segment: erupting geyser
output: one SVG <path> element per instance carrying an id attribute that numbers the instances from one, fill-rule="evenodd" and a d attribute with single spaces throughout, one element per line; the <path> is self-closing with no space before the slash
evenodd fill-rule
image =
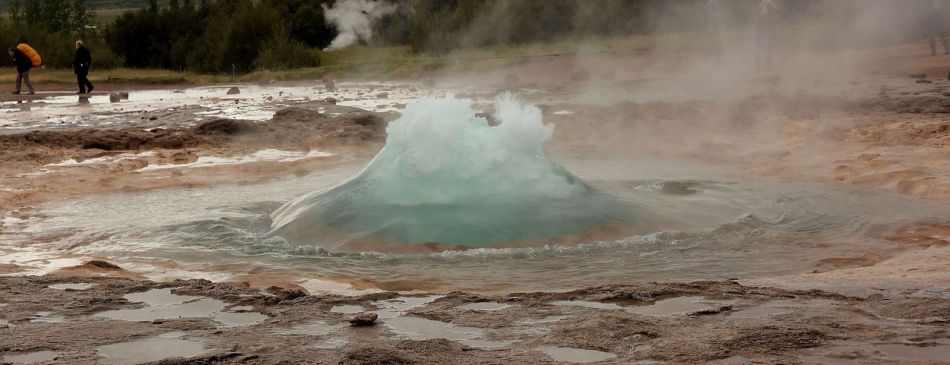
<path id="1" fill-rule="evenodd" d="M 496 99 L 494 117 L 499 123 L 493 127 L 473 109 L 472 101 L 450 97 L 426 100 L 407 106 L 402 117 L 388 125 L 386 145 L 359 174 L 332 188 L 303 196 L 285 205 L 272 214 L 273 224 L 270 236 L 277 235 L 295 244 L 319 245 L 332 249 L 346 249 L 348 243 L 358 243 L 363 247 L 369 242 L 393 244 L 438 244 L 472 246 L 516 241 L 535 240 L 580 233 L 627 220 L 629 207 L 598 191 L 548 159 L 542 144 L 552 136 L 553 126 L 542 124 L 542 113 L 537 107 L 523 104 L 509 94 Z"/>

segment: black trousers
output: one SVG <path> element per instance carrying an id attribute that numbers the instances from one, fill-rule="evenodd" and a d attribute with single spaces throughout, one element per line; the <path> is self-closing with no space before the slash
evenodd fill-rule
<path id="1" fill-rule="evenodd" d="M 84 93 L 88 91 L 92 91 L 94 87 L 87 77 L 89 70 L 88 68 L 80 68 L 75 70 L 77 78 L 77 82 L 79 86 L 79 92 Z"/>

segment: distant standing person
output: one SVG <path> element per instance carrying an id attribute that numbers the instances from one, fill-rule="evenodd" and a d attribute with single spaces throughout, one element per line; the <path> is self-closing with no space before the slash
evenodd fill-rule
<path id="1" fill-rule="evenodd" d="M 943 5 L 941 0 L 932 0 L 930 12 L 927 14 L 926 25 L 928 36 L 928 41 L 932 56 L 936 56 L 937 52 L 937 48 L 936 44 L 938 37 L 943 44 L 944 54 L 950 54 L 950 50 L 946 36 L 946 31 L 944 21 Z"/>
<path id="2" fill-rule="evenodd" d="M 756 66 L 760 71 L 771 68 L 774 46 L 775 29 L 778 21 L 778 7 L 777 0 L 761 0 L 758 6 L 756 48 Z"/>
<path id="3" fill-rule="evenodd" d="M 32 60 L 25 54 L 17 48 L 9 48 L 8 51 L 9 55 L 16 66 L 17 75 L 15 91 L 12 94 L 20 94 L 21 87 L 21 83 L 25 82 L 29 90 L 29 94 L 35 94 L 35 91 L 29 78 L 30 69 L 34 66 Z"/>
<path id="4" fill-rule="evenodd" d="M 75 43 L 76 49 L 75 55 L 73 63 L 74 71 L 76 75 L 79 88 L 79 94 L 91 93 L 94 88 L 93 84 L 87 78 L 90 68 L 92 60 L 90 51 L 85 47 L 83 42 L 80 40 Z"/>

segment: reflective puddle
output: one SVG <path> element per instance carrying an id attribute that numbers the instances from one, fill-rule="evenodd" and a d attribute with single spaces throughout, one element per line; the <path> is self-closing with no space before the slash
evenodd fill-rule
<path id="1" fill-rule="evenodd" d="M 0 357 L 0 362 L 4 363 L 21 364 L 28 364 L 48 362 L 55 360 L 59 353 L 54 351 L 36 351 L 38 352 L 18 353 L 14 354 L 14 353 L 3 355 L 5 356 Z"/>
<path id="2" fill-rule="evenodd" d="M 299 325 L 284 329 L 279 329 L 272 332 L 279 335 L 295 335 L 318 336 L 326 336 L 344 327 L 343 325 L 330 325 L 323 322 L 316 322 L 312 323 Z"/>
<path id="3" fill-rule="evenodd" d="M 457 309 L 479 311 L 491 311 L 502 310 L 513 306 L 511 305 L 502 303 L 488 302 L 480 302 L 478 303 L 472 303 L 463 305 L 456 307 Z"/>
<path id="4" fill-rule="evenodd" d="M 443 296 L 433 295 L 435 296 L 413 297 L 402 297 L 388 300 L 378 301 L 373 303 L 379 310 L 372 312 L 378 314 L 380 319 L 393 318 L 400 316 L 412 309 L 426 305 L 442 297 Z"/>
<path id="5" fill-rule="evenodd" d="M 338 305 L 331 308 L 330 312 L 334 313 L 345 314 L 354 314 L 361 313 L 365 311 L 364 307 L 357 305 Z"/>
<path id="6" fill-rule="evenodd" d="M 686 296 L 661 300 L 657 301 L 650 305 L 642 306 L 634 306 L 626 308 L 628 312 L 641 315 L 650 316 L 666 316 L 687 314 L 705 310 L 714 309 L 724 305 L 728 305 L 734 302 L 718 301 L 712 301 L 700 296 Z"/>
<path id="7" fill-rule="evenodd" d="M 700 296 L 686 296 L 660 300 L 648 305 L 634 306 L 623 306 L 613 303 L 602 303 L 598 302 L 577 300 L 563 301 L 554 301 L 549 304 L 565 307 L 575 307 L 604 310 L 621 310 L 635 314 L 649 316 L 661 316 L 680 315 L 692 313 L 705 310 L 715 309 L 722 306 L 734 303 L 734 301 L 730 301 L 710 300 Z"/>
<path id="8" fill-rule="evenodd" d="M 233 312 L 225 311 L 226 303 L 212 298 L 179 295 L 171 293 L 172 289 L 166 288 L 164 289 L 154 289 L 141 293 L 132 293 L 123 297 L 132 302 L 140 302 L 146 304 L 145 308 L 122 310 L 112 310 L 99 313 L 94 316 L 117 320 L 132 321 L 148 321 L 184 318 L 209 318 L 221 327 L 239 327 L 253 325 L 267 320 L 267 316 L 256 312 Z"/>
<path id="9" fill-rule="evenodd" d="M 37 312 L 28 318 L 30 322 L 41 323 L 60 323 L 65 322 L 65 318 L 61 315 L 51 312 L 45 311 Z"/>
<path id="10" fill-rule="evenodd" d="M 496 348 L 505 347 L 511 345 L 512 341 L 494 341 L 486 339 L 487 335 L 484 329 L 473 327 L 469 327 L 459 326 L 449 323 L 415 317 L 398 317 L 385 320 L 384 324 L 393 332 L 403 337 L 414 340 L 445 339 L 458 342 L 465 345 L 478 348 Z"/>
<path id="11" fill-rule="evenodd" d="M 537 349 L 557 361 L 573 363 L 592 363 L 616 358 L 617 356 L 613 353 L 598 351 L 564 347 L 543 346 Z"/>
<path id="12" fill-rule="evenodd" d="M 874 350 L 878 351 L 889 357 L 906 361 L 950 361 L 950 338 L 945 338 L 918 344 L 883 344 L 874 346 Z"/>
<path id="13" fill-rule="evenodd" d="M 59 283 L 61 284 L 56 284 L 48 286 L 48 288 L 58 290 L 72 290 L 81 291 L 86 290 L 92 288 L 95 284 L 85 283 Z"/>
<path id="14" fill-rule="evenodd" d="M 573 300 L 569 301 L 554 301 L 549 303 L 558 306 L 577 307 L 588 308 L 592 309 L 611 310 L 624 310 L 625 308 L 619 305 L 612 303 L 604 303 L 588 301 Z"/>
<path id="15" fill-rule="evenodd" d="M 458 326 L 450 323 L 409 316 L 403 316 L 411 309 L 423 306 L 436 300 L 442 296 L 426 296 L 424 297 L 402 297 L 389 300 L 378 301 L 372 304 L 381 309 L 373 312 L 378 314 L 381 321 L 390 331 L 401 337 L 413 340 L 444 339 L 455 341 L 468 346 L 479 348 L 497 348 L 509 346 L 513 341 L 496 341 L 487 339 L 488 335 L 483 328 Z"/>
<path id="16" fill-rule="evenodd" d="M 342 348 L 350 342 L 344 338 L 328 338 L 326 339 L 322 339 L 318 341 L 312 343 L 307 347 L 315 349 L 335 349 Z"/>
<path id="17" fill-rule="evenodd" d="M 115 365 L 138 364 L 157 361 L 169 358 L 179 357 L 188 358 L 203 354 L 207 351 L 201 342 L 185 338 L 185 332 L 172 332 L 150 338 L 101 346 L 97 348 L 101 363 Z"/>

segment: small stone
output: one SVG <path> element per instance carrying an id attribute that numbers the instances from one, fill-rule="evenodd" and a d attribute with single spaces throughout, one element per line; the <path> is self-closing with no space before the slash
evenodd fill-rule
<path id="1" fill-rule="evenodd" d="M 110 93 L 109 98 L 110 102 L 114 103 L 117 102 L 121 101 L 121 96 L 117 93 Z"/>
<path id="2" fill-rule="evenodd" d="M 915 83 L 922 84 L 930 84 L 934 83 L 930 80 L 923 79 L 919 79 L 915 81 Z"/>
<path id="3" fill-rule="evenodd" d="M 129 93 L 127 92 L 119 92 L 120 99 L 124 100 L 128 100 L 129 98 Z"/>
<path id="4" fill-rule="evenodd" d="M 229 95 L 233 95 L 240 94 L 240 89 L 237 87 L 233 87 L 229 88 L 226 94 Z"/>
<path id="5" fill-rule="evenodd" d="M 388 94 L 387 92 L 383 92 L 378 94 L 377 93 L 377 98 L 380 99 L 388 99 Z"/>
<path id="6" fill-rule="evenodd" d="M 378 318 L 378 315 L 375 313 L 362 313 L 355 316 L 349 320 L 352 326 L 373 326 Z"/>
<path id="7" fill-rule="evenodd" d="M 338 101 L 337 99 L 332 97 L 329 97 L 325 99 L 325 102 L 330 103 L 336 105 Z"/>

